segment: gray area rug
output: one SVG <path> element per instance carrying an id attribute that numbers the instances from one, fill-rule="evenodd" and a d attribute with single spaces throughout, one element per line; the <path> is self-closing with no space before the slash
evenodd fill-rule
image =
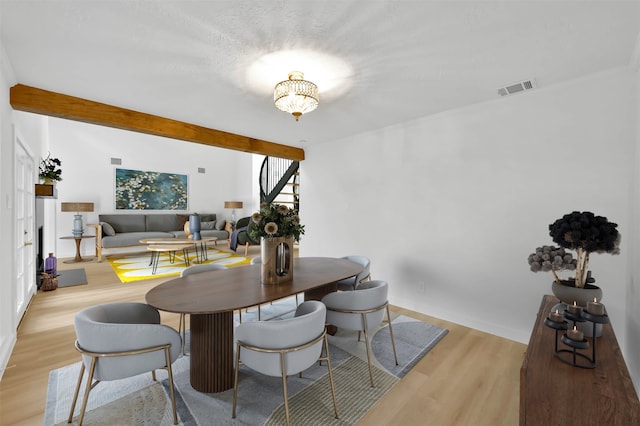
<path id="1" fill-rule="evenodd" d="M 58 279 L 58 287 L 67 287 L 71 286 L 87 284 L 88 283 L 84 267 L 79 269 L 65 270 L 58 271 L 59 274 Z"/>
<path id="2" fill-rule="evenodd" d="M 334 336 L 330 336 L 330 352 L 336 389 L 340 419 L 334 417 L 326 365 L 315 365 L 303 373 L 303 377 L 289 376 L 288 383 L 291 424 L 317 425 L 353 425 L 440 340 L 446 335 L 447 330 L 400 315 L 392 321 L 400 366 L 395 366 L 387 326 L 378 330 L 372 338 L 375 388 L 370 387 L 364 342 L 357 342 L 357 333 L 341 330 Z M 263 376 L 243 366 L 239 372 L 237 419 L 231 419 L 233 390 L 212 394 L 198 393 L 189 385 L 189 356 L 179 358 L 173 365 L 179 419 L 181 425 L 276 425 L 285 423 L 281 378 Z M 101 383 L 91 392 L 84 423 L 88 425 L 172 425 L 172 415 L 166 372 L 158 370 L 158 382 L 153 381 L 150 373 L 127 379 Z M 65 425 L 81 363 L 76 363 L 50 372 L 44 425 Z M 263 313 L 279 308 L 263 307 Z M 248 320 L 252 313 L 243 314 L 243 321 Z M 80 401 L 76 408 L 76 423 Z"/>

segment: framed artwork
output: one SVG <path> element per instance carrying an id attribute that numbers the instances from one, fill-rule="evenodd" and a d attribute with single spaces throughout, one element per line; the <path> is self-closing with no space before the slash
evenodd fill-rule
<path id="1" fill-rule="evenodd" d="M 115 168 L 115 210 L 188 210 L 188 175 L 132 170 Z"/>

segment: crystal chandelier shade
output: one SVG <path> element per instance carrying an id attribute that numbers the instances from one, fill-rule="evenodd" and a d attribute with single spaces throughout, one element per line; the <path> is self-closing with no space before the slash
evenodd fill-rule
<path id="1" fill-rule="evenodd" d="M 304 76 L 302 72 L 289 72 L 289 79 L 281 82 L 276 85 L 274 91 L 274 98 L 275 106 L 281 110 L 292 114 L 297 122 L 302 114 L 313 111 L 318 105 L 319 99 L 317 86 L 312 82 L 304 80 Z"/>

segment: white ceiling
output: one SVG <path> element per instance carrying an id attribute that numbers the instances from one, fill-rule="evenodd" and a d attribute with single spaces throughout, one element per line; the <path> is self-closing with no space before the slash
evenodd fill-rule
<path id="1" fill-rule="evenodd" d="M 526 79 L 534 79 L 541 88 L 593 73 L 630 64 L 639 31 L 640 3 L 636 1 L 500 1 L 310 0 L 150 1 L 134 0 L 18 1 L 0 0 L 1 38 L 19 83 L 275 142 L 304 147 L 419 117 L 498 98 L 497 88 Z M 297 121 L 273 106 L 271 87 L 288 76 L 257 75 L 249 71 L 253 63 L 266 54 L 291 49 L 315 52 L 343 61 L 349 72 L 339 89 L 327 91 L 320 87 L 320 107 Z M 318 82 L 328 77 L 319 69 L 301 69 L 309 80 Z"/>

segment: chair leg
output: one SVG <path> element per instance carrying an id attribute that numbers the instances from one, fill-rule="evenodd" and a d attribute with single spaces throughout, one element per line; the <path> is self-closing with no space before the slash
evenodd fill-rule
<path id="1" fill-rule="evenodd" d="M 366 314 L 363 313 L 362 316 L 365 341 L 367 355 L 367 359 L 369 370 L 370 379 L 371 387 L 375 387 L 374 382 L 371 363 L 371 359 L 369 338 L 368 335 Z"/>
<path id="2" fill-rule="evenodd" d="M 178 424 L 177 410 L 176 406 L 174 385 L 170 354 L 169 347 L 168 345 L 165 349 L 165 356 L 169 381 L 170 390 L 170 394 L 173 412 L 174 421 L 174 425 Z"/>
<path id="3" fill-rule="evenodd" d="M 84 399 L 81 408 L 80 416 L 78 422 L 78 426 L 81 426 L 82 424 L 88 400 L 90 390 L 99 382 L 92 384 L 94 372 L 95 371 L 96 359 L 95 357 L 92 357 L 90 368 L 88 375 L 84 397 Z"/>
<path id="4" fill-rule="evenodd" d="M 186 314 L 180 314 L 179 331 L 181 333 L 182 339 L 182 352 L 185 357 L 187 355 L 186 350 Z"/>
<path id="5" fill-rule="evenodd" d="M 335 418 L 339 420 L 339 415 L 337 406 L 337 402 L 333 377 L 332 373 L 332 369 L 330 359 L 328 339 L 325 333 L 324 340 L 324 344 L 326 352 L 326 357 L 328 368 L 329 377 L 332 396 L 334 407 Z"/>
<path id="6" fill-rule="evenodd" d="M 71 407 L 70 412 L 67 423 L 72 423 L 73 415 L 75 408 L 81 385 L 81 384 L 85 369 L 84 361 L 82 361 L 81 366 L 80 372 L 77 383 Z"/>
<path id="7" fill-rule="evenodd" d="M 397 355 L 394 336 L 393 333 L 390 315 L 388 304 L 387 303 L 386 309 L 388 325 L 389 328 L 391 341 L 396 365 L 399 365 Z"/>
<path id="8" fill-rule="evenodd" d="M 287 426 L 291 425 L 290 424 L 290 418 L 288 406 L 287 377 L 286 372 L 286 368 L 285 355 L 282 351 L 280 354 L 282 379 L 283 388 L 284 404 L 285 408 L 286 422 Z"/>
<path id="9" fill-rule="evenodd" d="M 236 343 L 235 367 L 234 378 L 234 390 L 232 408 L 232 418 L 236 419 L 237 392 L 238 394 L 238 372 L 239 368 L 240 348 L 240 344 Z"/>
<path id="10" fill-rule="evenodd" d="M 249 243 L 246 243 L 245 246 L 245 257 L 247 257 L 248 253 L 248 251 Z"/>

